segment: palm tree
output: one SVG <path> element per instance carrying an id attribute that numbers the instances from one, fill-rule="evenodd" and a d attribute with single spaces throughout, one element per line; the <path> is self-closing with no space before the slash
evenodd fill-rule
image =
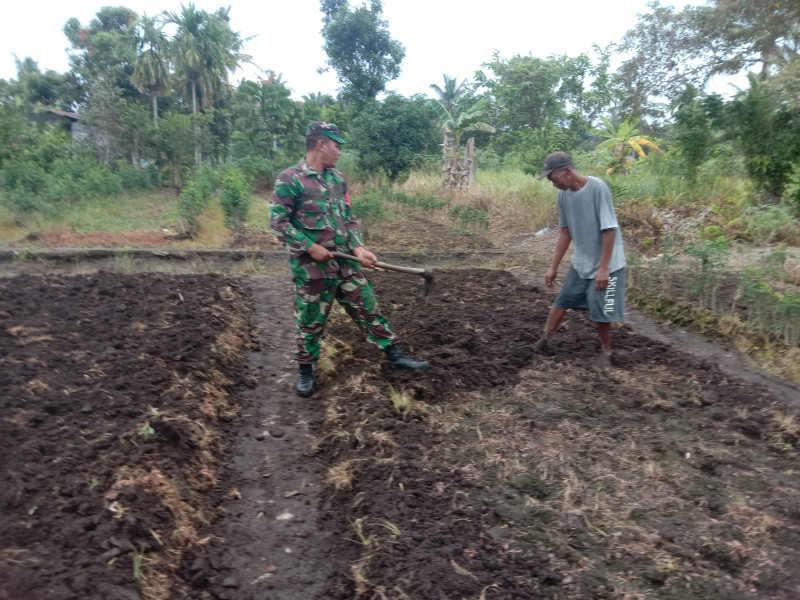
<path id="1" fill-rule="evenodd" d="M 471 180 L 474 173 L 474 158 L 470 157 L 469 150 L 463 166 L 460 155 L 460 145 L 463 134 L 469 131 L 479 131 L 495 133 L 494 127 L 479 120 L 483 115 L 484 101 L 479 101 L 465 111 L 458 114 L 452 113 L 438 100 L 431 100 L 444 133 L 443 156 L 443 166 L 445 173 L 445 186 L 450 187 L 463 184 Z"/>
<path id="2" fill-rule="evenodd" d="M 443 73 L 443 88 L 436 84 L 431 84 L 429 87 L 438 93 L 439 101 L 447 110 L 451 114 L 455 113 L 458 101 L 461 97 L 469 88 L 468 80 L 466 78 L 459 84 L 456 77 L 451 77 Z"/>
<path id="3" fill-rule="evenodd" d="M 213 103 L 216 92 L 227 82 L 228 71 L 236 70 L 240 61 L 250 59 L 238 53 L 244 43 L 241 36 L 230 28 L 227 9 L 221 9 L 214 13 L 198 10 L 192 2 L 187 6 L 181 5 L 181 14 L 164 12 L 165 20 L 178 26 L 173 41 L 173 59 L 176 69 L 176 73 L 191 95 L 193 115 L 198 112 L 198 104 L 201 110 L 210 107 Z M 196 146 L 195 156 L 198 166 L 200 162 L 199 146 Z"/>
<path id="4" fill-rule="evenodd" d="M 145 15 L 139 23 L 137 44 L 141 52 L 137 57 L 131 79 L 133 84 L 140 93 L 149 95 L 151 99 L 154 127 L 158 131 L 158 97 L 170 95 L 170 75 L 168 53 L 168 40 L 154 18 L 149 18 Z"/>
<path id="5" fill-rule="evenodd" d="M 661 150 L 650 136 L 642 135 L 630 120 L 625 120 L 617 129 L 606 117 L 600 117 L 607 129 L 594 128 L 589 132 L 607 139 L 596 146 L 596 150 L 610 150 L 612 154 L 612 161 L 606 170 L 607 174 L 611 174 L 625 163 L 629 154 L 634 153 L 641 158 L 647 158 L 643 146 L 659 151 Z"/>

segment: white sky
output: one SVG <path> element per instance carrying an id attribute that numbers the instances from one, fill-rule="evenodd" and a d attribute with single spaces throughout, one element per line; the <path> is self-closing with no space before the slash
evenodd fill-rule
<path id="1" fill-rule="evenodd" d="M 646 12 L 647 0 L 573 0 L 563 4 L 532 1 L 497 0 L 487 3 L 474 0 L 384 0 L 384 19 L 388 20 L 391 35 L 406 47 L 401 77 L 388 84 L 388 89 L 407 95 L 418 93 L 428 94 L 430 83 L 442 84 L 442 74 L 470 78 L 497 50 L 503 58 L 530 53 L 543 58 L 553 54 L 577 55 L 591 50 L 593 43 L 602 46 L 619 40 L 637 21 L 637 13 Z M 322 25 L 319 0 L 196 0 L 197 7 L 211 11 L 231 3 L 231 26 L 245 37 L 257 36 L 243 48 L 261 68 L 281 73 L 298 100 L 305 93 L 320 91 L 335 95 L 338 83 L 333 72 L 318 74 L 316 69 L 325 63 L 320 30 Z M 101 6 L 122 4 L 142 14 L 155 15 L 165 10 L 180 11 L 180 2 L 176 0 L 74 0 L 70 2 L 46 0 L 12 0 L 4 6 L 0 27 L 0 78 L 16 77 L 14 55 L 34 58 L 42 69 L 67 70 L 67 41 L 62 32 L 63 25 L 70 17 L 76 17 L 87 25 Z M 729 80 L 713 82 L 709 89 L 721 93 L 732 91 Z M 254 67 L 247 67 L 234 78 L 254 77 Z M 704 0 L 670 1 L 663 4 L 704 4 Z M 735 78 L 741 86 L 747 78 Z M 351 0 L 352 5 L 360 4 L 360 0 Z"/>

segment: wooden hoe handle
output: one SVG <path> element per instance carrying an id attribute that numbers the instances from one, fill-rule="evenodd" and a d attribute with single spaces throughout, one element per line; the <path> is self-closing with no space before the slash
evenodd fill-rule
<path id="1" fill-rule="evenodd" d="M 378 268 L 417 275 L 424 275 L 427 271 L 424 269 L 393 265 L 381 262 L 376 262 L 372 263 Z M 363 259 L 352 255 L 338 252 L 331 252 L 334 257 L 350 260 L 360 263 L 368 262 Z"/>

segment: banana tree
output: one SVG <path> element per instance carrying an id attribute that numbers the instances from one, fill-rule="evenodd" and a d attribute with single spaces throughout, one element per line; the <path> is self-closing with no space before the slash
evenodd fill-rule
<path id="1" fill-rule="evenodd" d="M 461 139 L 464 133 L 471 131 L 479 131 L 492 133 L 496 131 L 494 127 L 480 120 L 484 113 L 483 108 L 485 104 L 481 100 L 465 111 L 456 115 L 452 113 L 440 102 L 434 99 L 432 103 L 444 133 L 443 156 L 443 169 L 445 173 L 445 187 L 453 187 L 470 183 L 474 177 L 474 141 L 468 145 L 467 155 L 462 163 L 460 149 Z"/>
<path id="2" fill-rule="evenodd" d="M 638 129 L 627 119 L 617 129 L 606 117 L 600 117 L 606 127 L 605 129 L 598 128 L 592 129 L 591 133 L 606 138 L 603 142 L 597 145 L 596 150 L 611 150 L 612 160 L 605 171 L 610 174 L 624 166 L 629 156 L 634 154 L 643 160 L 646 156 L 643 146 L 654 150 L 660 151 L 654 140 L 648 136 L 640 134 Z"/>

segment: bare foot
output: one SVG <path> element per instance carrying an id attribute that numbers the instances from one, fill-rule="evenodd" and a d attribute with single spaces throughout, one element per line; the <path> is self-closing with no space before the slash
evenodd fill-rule
<path id="1" fill-rule="evenodd" d="M 533 345 L 533 350 L 538 353 L 550 353 L 550 348 L 548 343 L 548 339 L 546 337 L 542 337 Z"/>

